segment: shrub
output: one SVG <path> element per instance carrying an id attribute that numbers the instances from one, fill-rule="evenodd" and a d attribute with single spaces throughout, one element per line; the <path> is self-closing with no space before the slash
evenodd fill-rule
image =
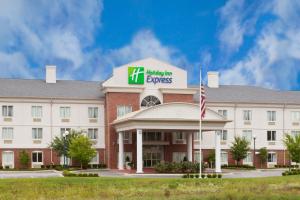
<path id="1" fill-rule="evenodd" d="M 183 177 L 184 178 L 188 178 L 189 175 L 188 174 L 184 174 Z"/>
<path id="2" fill-rule="evenodd" d="M 189 178 L 194 178 L 194 176 L 195 175 L 191 174 L 190 173 Z"/>
<path id="3" fill-rule="evenodd" d="M 217 174 L 213 173 L 215 174 L 212 174 L 212 178 L 217 178 Z"/>
<path id="4" fill-rule="evenodd" d="M 205 174 L 202 174 L 201 177 L 204 178 L 205 178 Z"/>
<path id="5" fill-rule="evenodd" d="M 211 174 L 207 174 L 207 178 L 212 178 L 212 175 Z"/>
<path id="6" fill-rule="evenodd" d="M 28 153 L 24 150 L 22 150 L 19 155 L 19 159 L 20 163 L 23 168 L 28 168 L 29 160 L 30 162 L 30 157 Z"/>
<path id="7" fill-rule="evenodd" d="M 155 171 L 159 173 L 198 173 L 199 171 L 199 163 L 187 162 L 173 163 L 175 162 L 163 162 L 165 163 L 160 163 L 155 166 Z M 203 167 L 205 166 L 203 165 L 202 165 Z"/>
<path id="8" fill-rule="evenodd" d="M 286 172 L 282 172 L 282 176 L 286 176 L 288 174 Z"/>
<path id="9" fill-rule="evenodd" d="M 222 165 L 221 167 L 225 169 L 247 169 L 248 170 L 255 169 L 255 166 L 247 165 Z"/>
<path id="10" fill-rule="evenodd" d="M 222 178 L 222 174 L 218 174 L 217 177 L 218 178 Z"/>
<path id="11" fill-rule="evenodd" d="M 197 174 L 196 173 L 195 178 L 199 178 L 199 174 Z"/>

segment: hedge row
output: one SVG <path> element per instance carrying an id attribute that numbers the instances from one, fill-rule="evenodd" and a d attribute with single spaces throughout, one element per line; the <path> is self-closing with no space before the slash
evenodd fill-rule
<path id="1" fill-rule="evenodd" d="M 214 174 L 202 174 L 201 177 L 204 178 L 222 178 L 222 174 L 218 174 L 212 173 Z M 186 174 L 182 176 L 184 177 L 182 178 L 199 178 L 199 174 Z"/>
<path id="2" fill-rule="evenodd" d="M 300 173 L 300 169 L 293 169 L 290 171 L 286 171 L 282 173 L 282 176 L 296 175 L 299 175 Z"/>
<path id="3" fill-rule="evenodd" d="M 41 165 L 41 168 L 44 169 L 49 169 L 62 170 L 64 169 L 63 165 Z M 105 165 L 107 164 L 92 164 L 85 167 L 87 170 L 87 168 L 100 169 L 108 167 Z M 66 166 L 66 168 L 77 168 L 79 167 L 71 166 Z"/>
<path id="4" fill-rule="evenodd" d="M 163 162 L 165 163 L 160 163 L 155 166 L 155 171 L 159 173 L 195 173 L 199 172 L 199 163 L 187 162 L 173 163 L 175 162 Z M 203 168 L 202 166 L 202 170 L 203 172 Z"/>
<path id="5" fill-rule="evenodd" d="M 222 165 L 221 167 L 225 169 L 247 169 L 252 170 L 250 169 L 255 169 L 255 166 L 247 165 Z"/>
<path id="6" fill-rule="evenodd" d="M 275 165 L 275 168 L 299 168 L 299 165 Z"/>
<path id="7" fill-rule="evenodd" d="M 72 172 L 65 170 L 63 172 L 63 176 L 66 177 L 98 177 L 100 176 L 96 173 L 82 173 L 76 174 Z"/>

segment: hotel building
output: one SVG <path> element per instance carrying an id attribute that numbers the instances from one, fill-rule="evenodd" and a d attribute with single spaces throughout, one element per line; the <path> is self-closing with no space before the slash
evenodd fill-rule
<path id="1" fill-rule="evenodd" d="M 199 160 L 199 87 L 188 85 L 187 72 L 183 69 L 152 58 L 148 58 L 130 63 L 113 69 L 113 73 L 110 78 L 102 82 L 63 80 L 56 80 L 56 66 L 46 66 L 46 80 L 0 79 L 0 163 L 3 167 L 7 166 L 14 168 L 20 167 L 19 155 L 22 150 L 28 151 L 30 158 L 31 167 L 40 167 L 41 165 L 62 164 L 63 160 L 48 146 L 55 136 L 61 136 L 72 129 L 84 132 L 92 141 L 98 154 L 91 160 L 91 164 L 104 163 L 111 169 L 124 169 L 125 161 L 127 157 L 133 162 L 137 173 L 142 173 L 144 168 L 150 168 L 159 162 L 180 162 L 185 158 L 191 161 Z M 243 163 L 260 167 L 271 167 L 277 164 L 282 165 L 291 163 L 282 141 L 285 134 L 300 134 L 300 91 L 280 91 L 251 86 L 219 85 L 219 74 L 215 72 L 208 72 L 205 89 L 206 99 L 206 115 L 202 122 L 202 137 L 203 159 L 207 162 L 207 157 L 212 150 L 216 151 L 216 171 L 220 171 L 220 164 L 235 164 L 229 150 L 235 136 L 243 136 L 250 142 L 251 150 Z M 257 150 L 266 146 L 268 153 L 268 157 L 266 165 L 261 166 Z M 256 146 L 255 163 L 253 163 L 254 137 Z M 68 160 L 71 166 L 72 161 Z"/>

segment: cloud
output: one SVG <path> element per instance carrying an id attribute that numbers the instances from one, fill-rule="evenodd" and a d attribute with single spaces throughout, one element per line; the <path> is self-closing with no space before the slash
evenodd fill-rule
<path id="1" fill-rule="evenodd" d="M 279 1 L 272 1 L 271 7 L 268 7 L 268 13 L 274 15 L 275 17 L 266 22 L 264 26 L 257 35 L 254 45 L 249 49 L 248 53 L 237 62 L 232 64 L 232 67 L 221 71 L 221 82 L 224 84 L 248 84 L 262 86 L 270 88 L 290 89 L 297 87 L 297 76 L 300 72 L 299 64 L 300 62 L 300 26 L 296 19 L 299 19 L 300 15 L 300 4 L 295 1 Z"/>

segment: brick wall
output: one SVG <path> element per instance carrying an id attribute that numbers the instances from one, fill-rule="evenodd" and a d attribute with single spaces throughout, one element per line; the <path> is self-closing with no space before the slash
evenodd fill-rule
<path id="1" fill-rule="evenodd" d="M 177 102 L 181 102 L 194 103 L 193 95 L 189 94 L 163 94 L 163 99 L 164 103 Z"/>

